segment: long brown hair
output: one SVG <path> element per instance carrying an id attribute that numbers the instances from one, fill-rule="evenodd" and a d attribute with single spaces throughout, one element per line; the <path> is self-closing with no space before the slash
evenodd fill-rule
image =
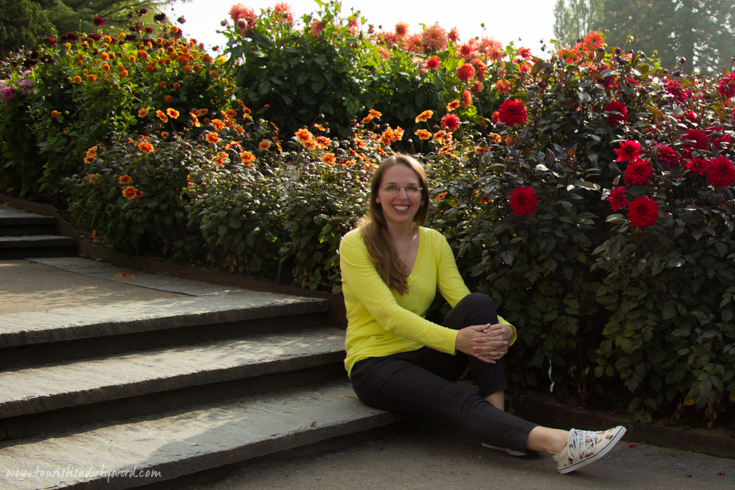
<path id="1" fill-rule="evenodd" d="M 407 276 L 405 272 L 406 266 L 404 262 L 388 237 L 387 225 L 381 204 L 377 203 L 378 192 L 382 184 L 383 175 L 387 169 L 395 165 L 405 165 L 415 172 L 419 180 L 419 184 L 422 189 L 421 204 L 413 220 L 415 226 L 423 226 L 426 222 L 428 213 L 429 201 L 428 179 L 422 165 L 412 157 L 401 154 L 395 154 L 384 159 L 375 172 L 372 179 L 367 216 L 361 219 L 358 224 L 362 236 L 375 267 L 383 281 L 392 289 L 402 294 L 408 293 Z"/>

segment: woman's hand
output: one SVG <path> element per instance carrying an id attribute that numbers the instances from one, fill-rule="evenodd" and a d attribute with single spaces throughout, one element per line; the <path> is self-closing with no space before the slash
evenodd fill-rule
<path id="1" fill-rule="evenodd" d="M 513 332 L 512 328 L 506 325 L 498 324 L 487 324 L 467 327 L 458 331 L 456 342 L 456 349 L 459 351 L 488 363 L 493 363 L 504 356 L 507 351 L 509 340 L 512 339 Z"/>

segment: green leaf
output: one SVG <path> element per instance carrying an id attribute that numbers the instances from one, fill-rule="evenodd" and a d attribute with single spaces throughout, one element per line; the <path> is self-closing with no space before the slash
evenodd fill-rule
<path id="1" fill-rule="evenodd" d="M 670 305 L 667 305 L 663 307 L 662 312 L 662 318 L 665 320 L 672 318 L 676 315 L 676 311 L 674 307 Z"/>
<path id="2" fill-rule="evenodd" d="M 614 258 L 620 252 L 621 246 L 620 241 L 618 240 L 614 240 L 609 243 L 607 250 L 607 253 L 610 258 Z"/>
<path id="3" fill-rule="evenodd" d="M 672 335 L 679 337 L 686 337 L 690 336 L 690 332 L 688 330 L 682 329 L 677 329 L 672 332 Z"/>

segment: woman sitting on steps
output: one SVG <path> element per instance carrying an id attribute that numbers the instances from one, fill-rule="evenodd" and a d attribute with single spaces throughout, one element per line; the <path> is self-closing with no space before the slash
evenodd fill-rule
<path id="1" fill-rule="evenodd" d="M 355 392 L 363 403 L 376 408 L 439 419 L 459 426 L 481 441 L 484 446 L 503 450 L 516 456 L 537 452 L 551 454 L 560 473 L 568 473 L 602 457 L 621 439 L 627 429 L 621 426 L 599 432 L 575 430 L 567 431 L 538 426 L 504 411 L 504 355 L 517 338 L 515 328 L 497 315 L 493 301 L 486 295 L 469 292 L 458 270 L 450 246 L 440 233 L 425 227 L 429 203 L 428 181 L 422 165 L 406 155 L 395 155 L 384 159 L 373 176 L 368 213 L 355 230 L 344 236 L 340 246 L 340 261 L 348 323 L 345 364 Z M 441 326 L 423 317 L 434 299 L 437 289 L 453 308 Z M 468 366 L 479 386 L 480 392 L 456 382 Z"/>

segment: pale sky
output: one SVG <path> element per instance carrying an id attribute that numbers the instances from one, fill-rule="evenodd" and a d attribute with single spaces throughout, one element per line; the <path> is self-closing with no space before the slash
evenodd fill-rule
<path id="1" fill-rule="evenodd" d="M 512 40 L 517 47 L 523 46 L 531 49 L 534 55 L 546 58 L 540 50 L 540 40 L 544 39 L 549 49 L 554 48 L 549 41 L 553 38 L 554 0 L 443 0 L 406 1 L 386 0 L 342 0 L 342 16 L 346 18 L 353 8 L 360 11 L 368 24 L 382 25 L 385 30 L 392 30 L 396 23 L 403 21 L 409 24 L 409 32 L 421 32 L 421 23 L 428 25 L 437 22 L 447 30 L 457 26 L 461 42 L 476 36 L 492 37 L 502 42 L 504 46 Z M 206 47 L 217 45 L 224 47 L 225 37 L 215 32 L 222 29 L 219 22 L 229 18 L 230 7 L 239 2 L 259 13 L 261 9 L 271 8 L 278 2 L 258 0 L 193 0 L 186 3 L 178 2 L 166 8 L 167 13 L 173 20 L 183 15 L 187 21 L 182 27 L 186 36 L 204 43 Z M 284 2 L 291 5 L 294 19 L 300 19 L 303 14 L 316 12 L 320 8 L 314 0 L 293 0 Z M 485 32 L 481 29 L 480 23 L 485 23 Z"/>

